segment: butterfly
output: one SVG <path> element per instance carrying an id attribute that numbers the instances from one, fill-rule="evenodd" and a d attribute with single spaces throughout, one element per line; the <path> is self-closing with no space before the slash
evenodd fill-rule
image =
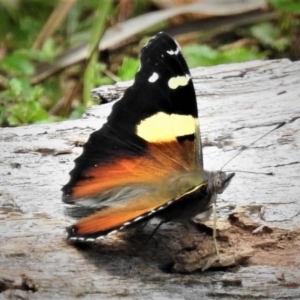
<path id="1" fill-rule="evenodd" d="M 92 133 L 83 147 L 83 152 L 75 161 L 75 167 L 70 173 L 70 180 L 63 188 L 63 202 L 91 207 L 96 211 L 92 214 L 80 220 L 66 229 L 68 238 L 84 240 L 97 238 L 110 234 L 127 226 L 156 217 L 165 222 L 170 221 L 188 222 L 199 213 L 210 210 L 216 200 L 217 194 L 221 194 L 229 184 L 235 173 L 227 174 L 221 171 L 213 172 L 204 170 L 195 90 L 187 64 L 176 41 L 166 33 L 160 32 L 150 40 L 141 52 L 141 65 L 135 76 L 134 83 L 125 92 L 121 99 L 114 104 L 112 111 L 103 127 Z"/>

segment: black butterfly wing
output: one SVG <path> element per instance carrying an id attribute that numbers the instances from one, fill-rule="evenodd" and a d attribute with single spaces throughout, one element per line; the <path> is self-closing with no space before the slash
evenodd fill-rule
<path id="1" fill-rule="evenodd" d="M 86 236 L 112 230 L 143 216 L 148 215 L 197 188 L 206 182 L 202 169 L 202 157 L 198 124 L 198 117 L 195 93 L 189 70 L 178 45 L 171 37 L 164 33 L 158 33 L 141 51 L 141 66 L 136 75 L 133 85 L 126 90 L 122 98 L 114 105 L 106 124 L 99 130 L 93 133 L 84 147 L 82 155 L 75 160 L 75 168 L 70 172 L 71 177 L 69 183 L 63 187 L 63 201 L 67 203 L 77 202 L 98 207 L 103 205 L 108 207 L 76 224 L 72 231 L 73 235 Z"/>

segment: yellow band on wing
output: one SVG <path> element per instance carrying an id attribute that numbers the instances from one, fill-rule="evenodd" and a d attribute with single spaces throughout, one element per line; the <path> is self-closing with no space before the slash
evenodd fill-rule
<path id="1" fill-rule="evenodd" d="M 160 112 L 152 116 L 141 121 L 137 127 L 137 135 L 149 142 L 167 142 L 176 140 L 177 137 L 188 135 L 195 134 L 196 122 L 199 122 L 191 115 L 167 114 L 163 112 Z"/>
<path id="2" fill-rule="evenodd" d="M 173 89 L 177 89 L 180 86 L 186 86 L 188 83 L 191 77 L 187 74 L 185 76 L 181 76 L 173 77 L 169 79 L 168 84 L 169 88 Z"/>

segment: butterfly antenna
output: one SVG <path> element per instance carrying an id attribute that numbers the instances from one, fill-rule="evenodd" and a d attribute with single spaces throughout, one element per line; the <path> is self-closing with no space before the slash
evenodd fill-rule
<path id="1" fill-rule="evenodd" d="M 274 176 L 276 174 L 273 172 L 258 172 L 252 171 L 236 170 L 224 170 L 224 172 L 231 172 L 240 173 L 244 173 L 257 174 L 270 176 Z"/>
<path id="2" fill-rule="evenodd" d="M 257 142 L 262 139 L 269 134 L 274 131 L 280 128 L 286 124 L 286 122 L 281 122 L 281 123 L 277 125 L 277 126 L 260 137 L 259 138 L 252 142 L 247 146 L 242 146 L 240 150 L 228 161 L 225 163 L 221 169 L 221 172 L 226 165 L 227 165 L 235 158 L 241 153 L 245 150 L 247 149 Z"/>

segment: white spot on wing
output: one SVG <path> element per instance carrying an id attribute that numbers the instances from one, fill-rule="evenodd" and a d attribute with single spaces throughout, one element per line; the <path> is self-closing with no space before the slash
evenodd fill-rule
<path id="1" fill-rule="evenodd" d="M 173 50 L 167 50 L 167 53 L 171 55 L 178 55 L 180 51 L 180 49 L 178 46 L 175 51 Z"/>
<path id="2" fill-rule="evenodd" d="M 149 78 L 148 81 L 152 83 L 157 81 L 157 80 L 159 77 L 158 73 L 154 72 Z"/>
<path id="3" fill-rule="evenodd" d="M 180 86 L 186 86 L 188 83 L 191 77 L 187 74 L 184 76 L 179 76 L 170 78 L 168 82 L 168 86 L 172 89 L 175 89 L 179 87 Z"/>
<path id="4" fill-rule="evenodd" d="M 117 231 L 118 230 L 114 230 L 110 232 L 106 235 L 109 236 L 115 234 Z"/>
<path id="5" fill-rule="evenodd" d="M 84 241 L 89 242 L 94 242 L 96 240 L 93 238 L 88 238 Z"/>
<path id="6" fill-rule="evenodd" d="M 159 211 L 165 208 L 165 206 L 164 205 L 160 207 L 156 210 Z"/>

